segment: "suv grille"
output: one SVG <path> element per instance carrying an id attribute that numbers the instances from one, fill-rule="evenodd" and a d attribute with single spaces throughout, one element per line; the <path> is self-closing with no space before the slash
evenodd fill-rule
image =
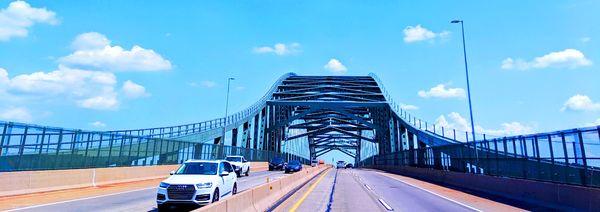
<path id="1" fill-rule="evenodd" d="M 195 189 L 194 185 L 171 185 L 167 188 L 167 192 L 169 199 L 178 200 L 191 200 L 193 197 L 195 193 Z"/>

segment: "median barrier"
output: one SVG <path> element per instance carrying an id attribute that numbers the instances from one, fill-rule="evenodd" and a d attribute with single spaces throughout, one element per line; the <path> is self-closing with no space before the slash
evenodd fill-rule
<path id="1" fill-rule="evenodd" d="M 220 212 L 229 211 L 233 212 L 242 211 L 248 212 L 255 211 L 265 211 L 289 192 L 296 188 L 298 186 L 308 181 L 323 170 L 327 168 L 327 166 L 321 166 L 317 167 L 309 167 L 301 171 L 261 185 L 237 194 L 222 201 L 208 205 L 197 210 L 197 211 L 212 212 Z"/>
<path id="2" fill-rule="evenodd" d="M 33 193 L 79 188 L 98 186 L 112 184 L 164 178 L 168 177 L 170 172 L 177 169 L 180 165 L 175 165 L 141 166 L 82 169 L 54 170 L 34 171 L 0 172 L 0 197 Z M 251 162 L 251 171 L 263 171 L 268 170 L 268 166 L 267 162 Z"/>

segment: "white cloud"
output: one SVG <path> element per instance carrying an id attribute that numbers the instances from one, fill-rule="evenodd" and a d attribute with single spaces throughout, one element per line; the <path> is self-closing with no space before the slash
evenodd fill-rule
<path id="1" fill-rule="evenodd" d="M 0 110 L 0 120 L 11 121 L 26 122 L 30 122 L 33 120 L 31 115 L 29 111 L 25 108 L 21 107 L 11 107 Z"/>
<path id="2" fill-rule="evenodd" d="M 592 99 L 585 95 L 578 94 L 571 97 L 566 101 L 561 109 L 561 111 L 569 110 L 574 111 L 600 111 L 600 103 L 592 101 Z"/>
<path id="3" fill-rule="evenodd" d="M 203 81 L 199 84 L 202 86 L 206 88 L 212 88 L 216 86 L 217 84 L 217 83 L 213 81 L 212 81 L 207 80 Z"/>
<path id="4" fill-rule="evenodd" d="M 284 43 L 278 43 L 273 46 L 266 46 L 256 47 L 252 50 L 256 53 L 259 54 L 271 53 L 282 56 L 287 55 L 293 54 L 299 52 L 300 44 L 298 43 L 282 44 Z"/>
<path id="5" fill-rule="evenodd" d="M 478 125 L 475 126 L 475 130 L 478 134 L 482 133 L 487 135 L 500 136 L 516 135 L 529 134 L 534 132 L 534 127 L 517 122 L 510 122 L 506 123 L 502 123 L 500 129 L 485 129 Z M 466 118 L 462 117 L 458 112 L 452 112 L 447 115 L 448 119 L 443 115 L 439 116 L 435 121 L 436 127 L 443 127 L 446 129 L 454 129 L 461 132 L 471 132 L 471 128 L 469 123 Z"/>
<path id="6" fill-rule="evenodd" d="M 592 40 L 591 39 L 590 37 L 583 37 L 579 40 L 583 43 L 586 43 Z"/>
<path id="7" fill-rule="evenodd" d="M 580 51 L 575 49 L 566 49 L 562 51 L 552 52 L 542 56 L 534 58 L 532 61 L 526 61 L 521 59 L 517 59 L 507 58 L 502 61 L 501 69 L 511 69 L 526 70 L 531 69 L 554 68 L 567 68 L 572 69 L 580 67 L 588 66 L 592 65 L 592 61 L 586 58 L 584 54 Z"/>
<path id="8" fill-rule="evenodd" d="M 90 125 L 96 128 L 103 128 L 107 126 L 105 123 L 99 121 L 95 121 L 95 122 L 90 123 Z"/>
<path id="9" fill-rule="evenodd" d="M 9 4 L 7 8 L 0 10 L 0 41 L 7 41 L 14 37 L 27 37 L 29 28 L 36 23 L 42 23 L 54 25 L 58 23 L 55 13 L 45 8 L 35 8 L 24 1 L 14 1 Z"/>
<path id="10" fill-rule="evenodd" d="M 414 105 L 404 104 L 400 104 L 400 108 L 403 110 L 417 110 L 420 108 Z"/>
<path id="11" fill-rule="evenodd" d="M 90 50 L 101 49 L 111 44 L 111 42 L 105 35 L 95 32 L 89 32 L 87 33 L 83 33 L 77 36 L 73 42 L 71 43 L 71 47 L 76 50 Z"/>
<path id="12" fill-rule="evenodd" d="M 49 99 L 60 100 L 64 98 L 69 101 L 74 101 L 78 106 L 86 108 L 103 110 L 112 109 L 116 109 L 118 105 L 117 95 L 115 91 L 115 86 L 117 82 L 115 75 L 111 73 L 76 69 L 72 69 L 64 66 L 60 66 L 57 70 L 49 72 L 36 72 L 29 74 L 23 74 L 15 76 L 12 79 L 8 77 L 8 73 L 5 69 L 0 69 L 0 91 L 7 92 L 13 94 L 19 94 L 20 97 L 35 99 Z"/>
<path id="13" fill-rule="evenodd" d="M 432 40 L 436 38 L 446 38 L 451 33 L 447 31 L 445 31 L 438 33 L 433 32 L 419 25 L 416 26 L 408 26 L 403 30 L 404 36 L 404 42 L 409 43 L 428 40 Z"/>
<path id="14" fill-rule="evenodd" d="M 593 122 L 592 122 L 585 124 L 584 123 L 584 127 L 599 126 L 600 126 L 600 118 L 598 118 L 598 119 Z"/>
<path id="15" fill-rule="evenodd" d="M 72 46 L 77 51 L 59 59 L 60 63 L 70 67 L 106 71 L 157 71 L 170 70 L 172 66 L 169 60 L 164 59 L 161 55 L 150 49 L 145 49 L 135 44 L 129 51 L 120 46 L 111 46 L 110 41 L 102 34 L 94 32 L 82 33 L 73 41 Z"/>
<path id="16" fill-rule="evenodd" d="M 338 60 L 334 58 L 333 58 L 329 60 L 329 61 L 325 66 L 324 64 L 324 68 L 336 74 L 343 74 L 347 72 L 347 68 Z"/>
<path id="17" fill-rule="evenodd" d="M 242 91 L 246 89 L 244 86 L 237 86 L 235 89 L 238 91 Z"/>
<path id="18" fill-rule="evenodd" d="M 426 91 L 422 90 L 418 92 L 418 95 L 423 98 L 465 98 L 465 93 L 464 89 L 460 88 L 446 88 L 446 85 L 442 84 L 439 84 L 434 87 L 433 87 L 428 91 Z"/>
<path id="19" fill-rule="evenodd" d="M 126 97 L 133 98 L 146 97 L 151 95 L 145 91 L 147 90 L 142 86 L 131 81 L 132 80 L 129 80 L 125 81 L 122 87 L 122 90 Z"/>

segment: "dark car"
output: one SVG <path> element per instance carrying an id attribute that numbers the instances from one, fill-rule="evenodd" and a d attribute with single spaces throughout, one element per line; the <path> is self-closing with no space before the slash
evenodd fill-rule
<path id="1" fill-rule="evenodd" d="M 291 160 L 285 167 L 285 168 L 284 172 L 287 173 L 296 172 L 302 170 L 302 165 L 299 161 L 295 160 Z"/>
<path id="2" fill-rule="evenodd" d="M 347 163 L 345 167 L 346 168 L 353 168 L 353 164 L 351 163 Z"/>
<path id="3" fill-rule="evenodd" d="M 278 170 L 283 170 L 285 165 L 285 162 L 283 158 L 279 157 L 274 157 L 269 163 L 269 171 Z"/>

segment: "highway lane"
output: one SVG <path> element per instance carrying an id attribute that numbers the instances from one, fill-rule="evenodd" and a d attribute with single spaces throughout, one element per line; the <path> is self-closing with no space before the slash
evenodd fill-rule
<path id="1" fill-rule="evenodd" d="M 324 175 L 322 180 L 317 178 L 305 186 L 274 211 L 299 211 L 303 212 L 322 211 L 364 211 L 464 211 L 480 211 L 467 203 L 456 201 L 444 196 L 435 194 L 430 191 L 410 185 L 402 181 L 385 176 L 374 170 L 350 169 L 333 169 Z M 496 206 L 496 203 L 490 200 L 486 200 L 488 205 Z M 479 203 L 486 202 L 480 200 Z M 310 190 L 309 187 L 315 187 Z M 447 191 L 452 189 L 444 189 Z"/>
<path id="2" fill-rule="evenodd" d="M 68 201 L 38 206 L 29 207 L 22 209 L 15 209 L 18 211 L 59 211 L 63 212 L 74 211 L 156 211 L 156 201 L 155 203 L 157 185 L 152 187 L 114 194 Z M 238 178 L 239 192 L 262 184 L 266 182 L 268 177 L 271 181 L 282 177 L 284 174 L 280 171 L 274 172 L 264 171 L 259 172 L 251 172 L 250 176 Z"/>
<path id="3" fill-rule="evenodd" d="M 373 170 L 366 170 L 354 169 L 352 170 L 344 170 L 354 177 L 356 184 L 362 184 L 375 198 L 380 199 L 391 208 L 396 211 L 478 211 L 465 204 L 452 201 L 444 197 L 433 194 L 422 189 L 417 188 L 402 182 L 382 175 Z M 381 201 L 380 205 L 384 205 Z"/>

